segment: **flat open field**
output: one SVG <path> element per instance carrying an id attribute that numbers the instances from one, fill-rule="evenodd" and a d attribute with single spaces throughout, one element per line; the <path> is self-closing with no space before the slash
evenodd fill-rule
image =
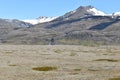
<path id="1" fill-rule="evenodd" d="M 57 46 L 57 45 L 52 46 L 48 45 L 49 46 L 41 45 L 0 45 L 0 80 L 120 80 L 120 46 L 103 46 L 95 47 L 81 46 L 65 45 L 67 46 L 61 45 Z"/>

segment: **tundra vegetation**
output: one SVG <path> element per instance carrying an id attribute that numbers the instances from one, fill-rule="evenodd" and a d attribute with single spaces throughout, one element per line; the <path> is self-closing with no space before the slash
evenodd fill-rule
<path id="1" fill-rule="evenodd" d="M 0 45 L 0 80 L 120 80 L 120 46 L 90 46 L 70 45 Z"/>

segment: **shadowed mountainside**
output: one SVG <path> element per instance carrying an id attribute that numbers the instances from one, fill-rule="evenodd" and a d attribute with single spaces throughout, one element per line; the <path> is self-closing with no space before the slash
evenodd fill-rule
<path id="1" fill-rule="evenodd" d="M 97 44 L 101 45 L 106 44 L 104 45 L 115 44 L 120 44 L 120 21 L 119 16 L 115 17 L 108 15 L 96 15 L 92 14 L 95 12 L 89 12 L 89 10 L 95 8 L 91 6 L 82 6 L 77 9 L 73 11 L 71 11 L 62 16 L 59 17 L 49 22 L 41 23 L 34 25 L 17 20 L 14 21 L 14 20 L 10 22 L 2 19 L 0 19 L 0 39 L 1 43 L 12 44 L 49 44 L 51 43 L 51 39 L 54 39 L 54 44 L 73 44 L 80 45 L 78 44 L 84 45 L 88 45 Z"/>

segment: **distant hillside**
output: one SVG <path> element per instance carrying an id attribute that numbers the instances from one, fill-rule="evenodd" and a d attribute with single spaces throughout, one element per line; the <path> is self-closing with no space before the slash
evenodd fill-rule
<path id="1" fill-rule="evenodd" d="M 75 10 L 69 12 L 62 16 L 55 18 L 52 20 L 41 23 L 35 24 L 35 25 L 18 20 L 8 20 L 0 19 L 0 37 L 1 35 L 0 40 L 2 44 L 42 44 L 57 44 L 82 45 L 119 45 L 120 43 L 120 19 L 119 12 L 114 13 L 110 15 L 106 14 L 103 12 L 91 6 L 81 6 Z"/>

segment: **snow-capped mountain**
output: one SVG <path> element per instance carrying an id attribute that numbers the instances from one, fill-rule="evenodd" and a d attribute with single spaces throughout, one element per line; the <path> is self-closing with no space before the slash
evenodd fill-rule
<path id="1" fill-rule="evenodd" d="M 77 19 L 89 16 L 109 16 L 109 15 L 97 9 L 92 6 L 81 6 L 75 10 L 69 12 L 59 18 L 59 20 L 64 20 L 62 19 L 66 20 Z M 58 20 L 58 19 L 57 18 L 57 20 Z"/>
<path id="2" fill-rule="evenodd" d="M 21 44 L 47 44 L 50 39 L 53 38 L 57 44 L 74 44 L 73 41 L 74 40 L 78 41 L 78 43 L 75 42 L 75 44 L 80 44 L 83 42 L 84 44 L 86 40 L 87 43 L 89 39 L 91 41 L 89 42 L 104 44 L 120 44 L 120 12 L 116 12 L 112 14 L 106 14 L 98 9 L 91 6 L 80 6 L 80 7 L 72 11 L 65 13 L 65 14 L 58 17 L 40 17 L 36 19 L 26 20 L 8 19 L 0 19 L 0 43 Z M 62 40 L 70 41 L 72 42 L 65 42 Z M 43 24 L 38 24 L 41 23 Z M 36 24 L 38 25 L 35 25 Z"/>
<path id="3" fill-rule="evenodd" d="M 57 18 L 58 17 L 48 17 L 40 16 L 40 17 L 36 19 L 24 20 L 22 21 L 30 23 L 34 25 L 40 23 L 48 22 L 53 20 Z"/>
<path id="4" fill-rule="evenodd" d="M 120 12 L 116 12 L 111 15 L 115 16 L 120 16 Z"/>
<path id="5" fill-rule="evenodd" d="M 93 15 L 96 16 L 120 16 L 120 12 L 115 12 L 111 14 L 107 14 L 93 7 L 91 9 L 90 7 L 87 11 Z"/>
<path id="6" fill-rule="evenodd" d="M 14 27 L 20 28 L 25 27 L 27 28 L 32 27 L 33 27 L 33 25 L 29 23 L 19 20 L 15 19 L 4 19 L 0 18 L 0 27 L 11 27 L 9 26 Z"/>
<path id="7" fill-rule="evenodd" d="M 87 7 L 83 6 L 80 6 L 79 8 L 71 12 L 75 12 L 73 13 L 78 12 L 83 12 L 88 15 L 89 13 L 89 15 L 98 16 L 105 16 L 109 15 L 97 9 L 92 6 L 85 6 Z"/>
<path id="8" fill-rule="evenodd" d="M 103 12 L 95 8 L 91 8 L 87 10 L 87 11 L 93 15 L 98 16 L 104 16 L 108 15 Z"/>
<path id="9" fill-rule="evenodd" d="M 13 24 L 19 27 L 33 27 L 33 25 L 29 23 L 19 20 L 15 19 L 2 19 L 5 21 Z"/>

